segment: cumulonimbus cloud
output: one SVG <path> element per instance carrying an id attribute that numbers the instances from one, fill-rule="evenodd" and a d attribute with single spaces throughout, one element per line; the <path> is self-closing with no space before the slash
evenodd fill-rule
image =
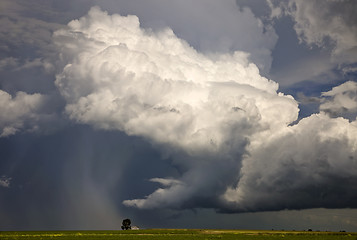
<path id="1" fill-rule="evenodd" d="M 354 190 L 347 186 L 340 188 L 337 181 L 345 184 L 356 180 L 356 172 L 343 168 L 356 169 L 356 136 L 348 132 L 356 132 L 356 124 L 342 119 L 333 119 L 323 114 L 314 115 L 293 126 L 289 126 L 298 118 L 298 103 L 291 97 L 278 92 L 278 84 L 261 76 L 257 67 L 248 61 L 247 53 L 239 52 L 210 57 L 198 52 L 176 36 L 170 28 L 157 32 L 141 28 L 137 16 L 110 15 L 94 6 L 85 17 L 70 22 L 67 28 L 55 32 L 54 36 L 63 69 L 57 74 L 56 85 L 67 103 L 65 110 L 70 118 L 81 123 L 90 124 L 97 128 L 123 131 L 129 135 L 144 137 L 165 154 L 169 155 L 184 171 L 179 178 L 155 178 L 151 180 L 164 185 L 145 198 L 124 201 L 124 205 L 142 208 L 187 208 L 204 207 L 237 212 L 293 208 L 351 206 L 351 198 L 356 196 L 356 191 L 350 191 L 337 205 L 333 203 L 337 191 Z M 302 205 L 297 199 L 305 198 L 307 202 Z M 347 179 L 342 178 L 347 170 L 349 174 Z"/>

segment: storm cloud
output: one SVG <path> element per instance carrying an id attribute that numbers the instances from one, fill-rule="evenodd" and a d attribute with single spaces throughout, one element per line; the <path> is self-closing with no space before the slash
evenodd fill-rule
<path id="1" fill-rule="evenodd" d="M 356 207 L 352 201 L 356 196 L 353 187 L 356 180 L 356 172 L 343 169 L 356 169 L 356 124 L 342 119 L 332 119 L 322 113 L 304 119 L 294 126 L 289 125 L 298 119 L 298 103 L 290 96 L 277 92 L 278 84 L 261 76 L 257 67 L 249 61 L 245 52 L 208 56 L 198 52 L 177 36 L 169 28 L 159 31 L 141 28 L 137 16 L 110 15 L 95 6 L 82 18 L 70 22 L 67 29 L 59 30 L 53 35 L 64 67 L 56 76 L 56 85 L 67 102 L 65 109 L 71 119 L 97 128 L 123 131 L 129 135 L 144 137 L 162 152 L 163 158 L 170 158 L 182 171 L 179 177 L 151 179 L 163 186 L 144 198 L 123 201 L 125 205 L 144 209 L 159 208 L 183 209 L 188 208 L 212 208 L 222 211 L 234 212 L 308 208 L 317 207 Z M 345 198 L 335 201 L 342 191 Z M 294 152 L 289 145 L 299 150 Z"/>
<path id="2" fill-rule="evenodd" d="M 0 12 L 0 209 L 0 228 L 11 230 L 68 229 L 118 229 L 122 218 L 130 218 L 139 227 L 198 228 L 303 229 L 356 230 L 357 165 L 356 30 L 353 1 L 277 1 L 231 0 L 223 1 L 205 0 L 191 1 L 131 0 L 82 0 L 78 1 L 2 0 Z"/>

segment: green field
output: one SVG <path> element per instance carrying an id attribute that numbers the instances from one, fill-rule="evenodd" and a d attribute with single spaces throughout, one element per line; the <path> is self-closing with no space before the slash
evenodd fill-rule
<path id="1" fill-rule="evenodd" d="M 268 239 L 289 239 L 294 240 L 300 239 L 307 240 L 312 239 L 331 240 L 336 239 L 353 240 L 357 240 L 357 233 L 323 232 L 311 232 L 289 231 L 264 231 L 242 230 L 203 230 L 181 229 L 153 229 L 149 230 L 139 230 L 117 231 L 50 231 L 14 232 L 8 231 L 0 232 L 0 240 L 39 239 L 56 239 L 60 240 L 79 239 L 87 240 L 103 239 L 144 240 L 159 240 L 163 239 L 184 240 L 192 239 L 199 240 L 211 240 L 220 239 L 224 240 L 237 239 Z"/>

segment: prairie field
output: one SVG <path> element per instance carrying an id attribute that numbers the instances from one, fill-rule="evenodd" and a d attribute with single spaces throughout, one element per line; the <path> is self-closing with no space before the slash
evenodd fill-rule
<path id="1" fill-rule="evenodd" d="M 219 239 L 223 240 L 244 239 L 250 240 L 259 239 L 288 239 L 295 240 L 299 239 L 308 240 L 312 239 L 331 240 L 357 240 L 357 233 L 335 232 L 317 232 L 295 231 L 270 231 L 248 230 L 215 230 L 193 229 L 146 229 L 148 230 L 108 231 L 27 231 L 6 231 L 0 232 L 0 239 L 3 240 L 40 239 L 51 239 L 66 240 L 73 239 L 90 240 L 103 239 L 144 240 L 162 240 L 166 239 L 179 240 L 187 240 L 191 239 L 200 240 L 212 240 Z"/>

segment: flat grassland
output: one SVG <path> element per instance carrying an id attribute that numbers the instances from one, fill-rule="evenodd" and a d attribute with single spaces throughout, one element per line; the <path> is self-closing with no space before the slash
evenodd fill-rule
<path id="1" fill-rule="evenodd" d="M 133 240 L 171 240 L 187 240 L 191 239 L 200 240 L 222 240 L 245 239 L 249 240 L 262 239 L 270 240 L 278 239 L 295 240 L 299 239 L 308 240 L 312 239 L 321 240 L 357 240 L 357 233 L 335 232 L 316 232 L 294 231 L 270 231 L 248 230 L 215 230 L 193 229 L 150 229 L 146 230 L 110 231 L 38 231 L 24 232 L 6 231 L 0 232 L 0 239 L 3 240 L 39 239 L 66 240 L 72 239 L 89 240 L 106 239 L 110 240 L 114 239 Z"/>

